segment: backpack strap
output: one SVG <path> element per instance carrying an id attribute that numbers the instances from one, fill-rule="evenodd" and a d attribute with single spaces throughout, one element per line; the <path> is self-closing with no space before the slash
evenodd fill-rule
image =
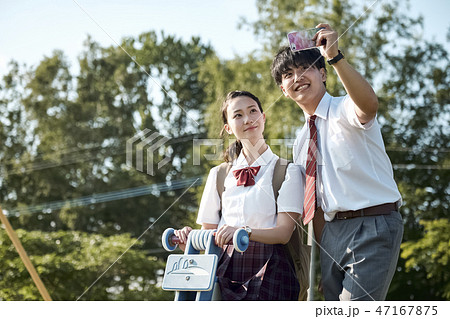
<path id="1" fill-rule="evenodd" d="M 279 191 L 283 182 L 284 182 L 287 169 L 288 166 L 290 162 L 287 160 L 283 158 L 279 158 L 276 163 L 274 169 L 272 183 L 275 201 L 277 200 Z"/>
<path id="2" fill-rule="evenodd" d="M 225 180 L 226 177 L 231 169 L 232 165 L 230 163 L 224 162 L 218 166 L 217 175 L 216 186 L 217 190 L 220 200 L 220 206 L 219 217 L 221 217 L 222 213 L 222 193 L 224 192 L 225 188 L 224 184 Z"/>

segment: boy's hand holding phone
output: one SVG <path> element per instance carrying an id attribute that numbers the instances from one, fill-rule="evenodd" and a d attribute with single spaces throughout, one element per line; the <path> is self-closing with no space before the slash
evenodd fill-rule
<path id="1" fill-rule="evenodd" d="M 321 52 L 325 59 L 330 60 L 337 56 L 339 54 L 338 47 L 338 33 L 331 28 L 329 24 L 324 24 L 322 23 L 316 26 L 316 28 L 321 28 L 315 35 L 312 40 L 315 41 L 316 45 L 322 45 Z"/>
<path id="2" fill-rule="evenodd" d="M 328 61 L 338 55 L 338 36 L 337 32 L 331 29 L 330 25 L 321 23 L 314 28 L 296 32 L 291 32 L 287 35 L 289 42 L 291 50 L 295 52 L 314 48 L 322 46 L 321 51 L 322 54 Z"/>

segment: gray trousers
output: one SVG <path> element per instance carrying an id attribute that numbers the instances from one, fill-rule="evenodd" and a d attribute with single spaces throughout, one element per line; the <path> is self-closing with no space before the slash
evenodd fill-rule
<path id="1" fill-rule="evenodd" d="M 322 277 L 322 284 L 324 292 L 325 300 L 377 300 L 385 300 L 388 289 L 396 269 L 403 232 L 403 224 L 401 215 L 395 211 L 388 215 L 359 217 L 345 220 L 339 220 L 335 219 L 330 222 L 326 222 L 322 233 L 320 258 Z"/>

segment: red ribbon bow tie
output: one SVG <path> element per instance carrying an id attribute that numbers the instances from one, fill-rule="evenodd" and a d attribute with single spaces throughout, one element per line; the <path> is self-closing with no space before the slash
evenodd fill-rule
<path id="1" fill-rule="evenodd" d="M 240 185 L 249 186 L 255 185 L 255 180 L 254 178 L 257 174 L 260 169 L 260 165 L 256 167 L 248 167 L 241 169 L 240 169 L 233 171 L 233 175 L 237 180 L 237 186 L 242 186 Z"/>

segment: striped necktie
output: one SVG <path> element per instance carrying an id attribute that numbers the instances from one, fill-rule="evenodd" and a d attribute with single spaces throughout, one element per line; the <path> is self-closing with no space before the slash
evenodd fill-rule
<path id="1" fill-rule="evenodd" d="M 303 211 L 303 224 L 305 225 L 309 223 L 312 219 L 317 208 L 316 191 L 317 162 L 317 130 L 315 124 L 316 115 L 312 115 L 308 121 L 308 123 L 310 134 L 310 138 L 308 148 L 307 158 L 306 165 L 306 181 L 304 202 Z"/>

